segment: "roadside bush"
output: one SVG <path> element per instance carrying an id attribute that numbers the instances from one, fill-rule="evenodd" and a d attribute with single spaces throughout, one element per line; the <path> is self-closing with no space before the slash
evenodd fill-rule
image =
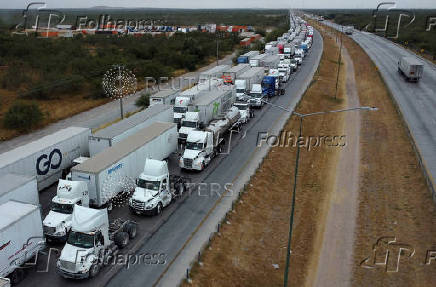
<path id="1" fill-rule="evenodd" d="M 27 131 L 34 127 L 39 125 L 44 118 L 43 114 L 39 108 L 39 106 L 34 103 L 15 102 L 9 109 L 6 113 L 3 120 L 3 124 L 5 128 L 9 129 L 13 129 L 21 131 Z"/>
<path id="2" fill-rule="evenodd" d="M 148 107 L 150 103 L 150 94 L 148 93 L 140 96 L 135 102 L 135 104 L 136 106 L 142 108 L 140 109 L 144 109 Z"/>

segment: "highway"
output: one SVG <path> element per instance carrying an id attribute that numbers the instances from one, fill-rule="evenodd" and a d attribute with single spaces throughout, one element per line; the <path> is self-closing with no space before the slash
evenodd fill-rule
<path id="1" fill-rule="evenodd" d="M 424 73 L 422 79 L 417 83 L 408 82 L 397 72 L 397 64 L 400 57 L 405 56 L 412 56 L 417 57 L 415 54 L 386 39 L 367 32 L 362 32 L 355 30 L 351 38 L 358 43 L 373 61 L 378 68 L 383 78 L 395 100 L 412 136 L 421 161 L 425 168 L 426 175 L 431 189 L 434 201 L 436 202 L 436 110 L 436 65 L 427 60 L 421 59 L 424 65 Z M 322 22 L 340 31 L 342 26 L 327 21 Z"/>

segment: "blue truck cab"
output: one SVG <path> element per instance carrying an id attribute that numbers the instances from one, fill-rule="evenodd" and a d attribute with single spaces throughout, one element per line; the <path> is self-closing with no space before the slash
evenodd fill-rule
<path id="1" fill-rule="evenodd" d="M 262 81 L 262 93 L 265 95 L 263 96 L 271 97 L 276 95 L 276 77 L 272 76 L 265 76 Z"/>
<path id="2" fill-rule="evenodd" d="M 237 59 L 237 63 L 240 64 L 249 63 L 249 57 L 247 56 L 239 56 Z"/>

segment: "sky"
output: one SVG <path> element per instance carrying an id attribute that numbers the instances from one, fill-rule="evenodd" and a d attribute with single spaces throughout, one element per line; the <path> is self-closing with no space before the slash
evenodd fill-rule
<path id="1" fill-rule="evenodd" d="M 27 0 L 0 0 L 0 9 L 9 9 L 7 8 L 20 9 L 25 8 L 30 2 L 45 2 L 48 8 L 87 8 L 97 6 L 124 7 L 141 7 L 145 8 L 149 7 L 158 8 L 290 8 L 290 7 L 307 9 L 314 8 L 332 8 L 354 9 L 375 8 L 380 2 L 392 1 L 397 3 L 396 8 L 436 8 L 436 0 L 342 0 L 236 0 L 143 0 L 51 0 L 35 0 L 31 1 Z"/>

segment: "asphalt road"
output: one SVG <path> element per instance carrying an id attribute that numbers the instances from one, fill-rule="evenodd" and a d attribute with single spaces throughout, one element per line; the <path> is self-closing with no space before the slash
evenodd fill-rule
<path id="1" fill-rule="evenodd" d="M 166 257 L 166 264 L 157 264 L 153 265 L 135 264 L 128 269 L 124 268 L 109 282 L 108 286 L 154 286 L 169 262 L 174 258 L 188 238 L 196 229 L 209 211 L 220 197 L 215 192 L 211 192 L 211 188 L 204 188 L 201 193 L 197 192 L 192 194 L 157 231 L 154 235 L 147 240 L 136 254 L 157 253 L 164 253 Z M 257 112 L 255 117 L 245 129 L 245 136 L 238 139 L 238 143 L 233 148 L 230 153 L 222 158 L 220 164 L 203 180 L 203 184 L 219 186 L 218 193 L 223 194 L 225 184 L 231 183 L 245 164 L 256 147 L 259 132 L 267 132 L 283 112 L 271 106 L 265 106 L 261 111 Z M 322 53 L 321 37 L 319 33 L 315 32 L 313 45 L 310 53 L 305 59 L 301 67 L 288 83 L 285 96 L 275 97 L 272 101 L 276 104 L 288 106 L 289 102 L 300 88 L 304 80 L 308 77 L 311 67 L 315 64 L 316 56 Z"/>
<path id="2" fill-rule="evenodd" d="M 428 178 L 431 183 L 434 201 L 436 202 L 436 104 L 436 65 L 427 60 L 421 59 L 424 65 L 424 73 L 422 79 L 417 83 L 412 83 L 405 80 L 397 71 L 399 57 L 406 56 L 411 56 L 420 58 L 413 53 L 386 39 L 367 32 L 360 32 L 355 30 L 351 38 L 361 46 L 374 62 L 378 68 L 397 104 L 407 124 L 427 173 Z M 340 26 L 324 20 L 325 24 L 341 30 Z"/>

